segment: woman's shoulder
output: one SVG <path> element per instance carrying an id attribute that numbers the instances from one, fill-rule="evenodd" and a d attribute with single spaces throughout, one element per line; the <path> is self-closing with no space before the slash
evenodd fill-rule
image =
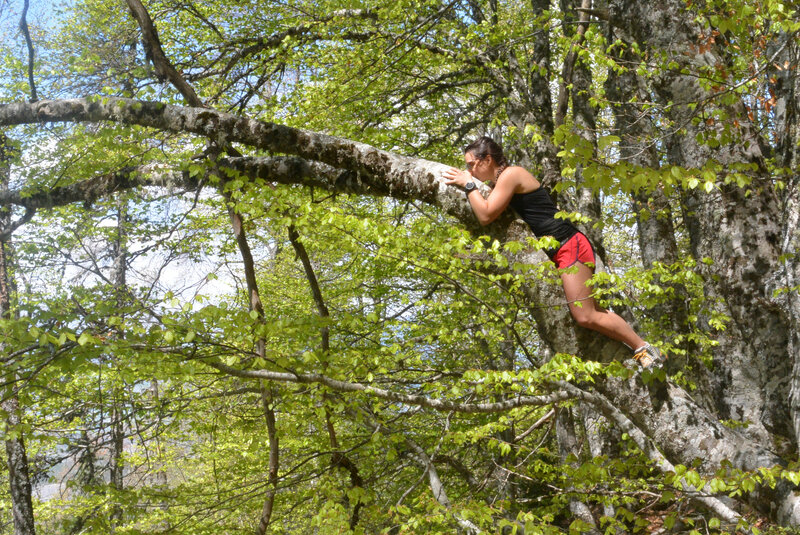
<path id="1" fill-rule="evenodd" d="M 506 168 L 498 179 L 509 179 L 515 184 L 515 194 L 524 194 L 532 192 L 540 188 L 540 182 L 528 171 L 524 168 L 519 166 L 510 166 Z"/>

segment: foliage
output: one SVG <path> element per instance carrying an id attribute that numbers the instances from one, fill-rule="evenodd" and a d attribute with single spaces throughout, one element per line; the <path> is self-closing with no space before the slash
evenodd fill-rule
<path id="1" fill-rule="evenodd" d="M 515 255 L 547 244 L 500 241 L 468 232 L 459 221 L 419 202 L 332 193 L 304 186 L 280 186 L 253 177 L 230 177 L 190 192 L 145 187 L 87 203 L 43 209 L 13 237 L 14 316 L 2 321 L 5 396 L 17 395 L 24 409 L 23 424 L 4 433 L 24 435 L 35 484 L 38 530 L 50 533 L 252 533 L 271 490 L 276 495 L 269 533 L 448 533 L 471 529 L 494 533 L 582 533 L 594 528 L 570 512 L 575 501 L 589 506 L 602 532 L 645 532 L 659 528 L 722 533 L 736 530 L 696 504 L 696 493 L 740 499 L 760 485 L 798 484 L 797 466 L 747 471 L 724 467 L 712 476 L 680 464 L 665 473 L 632 436 L 604 421 L 599 430 L 578 424 L 579 450 L 560 451 L 555 414 L 587 422 L 587 403 L 571 398 L 549 399 L 565 381 L 587 390 L 602 377 L 631 378 L 631 368 L 552 351 L 538 330 L 537 313 L 565 308 L 566 302 L 531 302 L 526 280 L 559 281 L 552 265 L 519 263 Z M 771 67 L 774 41 L 800 30 L 797 13 L 784 2 L 718 1 L 689 6 L 707 41 L 690 46 L 723 50 L 726 67 L 685 65 L 590 25 L 576 53 L 592 76 L 588 99 L 598 119 L 592 140 L 581 135 L 574 104 L 564 122 L 549 131 L 537 119 L 537 78 L 557 97 L 559 74 L 575 41 L 572 6 L 540 3 L 403 1 L 177 2 L 147 2 L 169 58 L 209 107 L 356 140 L 400 153 L 458 165 L 462 143 L 478 133 L 501 133 L 510 154 L 543 174 L 545 144 L 559 163 L 556 191 L 573 206 L 583 186 L 603 202 L 601 213 L 575 215 L 580 224 L 602 231 L 609 269 L 592 279 L 599 300 L 616 310 L 633 312 L 640 332 L 676 358 L 671 380 L 689 389 L 708 384 L 717 348 L 734 322 L 724 295 L 707 290 L 721 266 L 695 252 L 687 199 L 783 190 L 797 173 L 775 157 L 757 165 L 709 157 L 701 167 L 672 161 L 663 137 L 694 125 L 721 125 L 698 131 L 695 142 L 710 151 L 742 142 L 732 105 L 742 100 L 756 130 L 779 127 L 765 74 Z M 155 73 L 135 20 L 114 1 L 81 0 L 55 8 L 51 21 L 35 28 L 39 92 L 51 98 L 93 94 L 184 104 L 181 95 Z M 199 158 L 207 141 L 117 124 L 15 128 L 21 152 L 12 165 L 12 185 L 28 196 L 142 163 L 170 163 L 200 176 L 214 167 Z M 654 166 L 631 162 L 615 126 L 607 79 L 627 72 L 651 83 L 690 70 L 710 96 L 701 102 L 639 101 L 653 126 Z M 0 42 L 1 103 L 26 99 L 25 56 L 12 35 Z M 676 258 L 642 265 L 638 233 L 649 217 L 675 222 Z M 500 411 L 439 411 L 370 394 L 369 388 L 469 405 L 542 397 L 542 402 Z M 242 215 L 264 313 L 255 309 L 229 213 Z M 276 417 L 280 460 L 277 486 L 270 482 L 269 410 Z M 632 198 L 665 197 L 663 211 L 630 210 Z M 298 379 L 315 374 L 364 389 L 355 392 Z M 297 380 L 267 381 L 224 372 L 230 370 L 291 375 Z M 5 471 L 0 493 L 5 532 L 12 533 Z M 591 452 L 592 434 L 605 435 L 611 451 Z M 692 108 L 688 124 L 676 124 L 671 107 Z M 764 522 L 742 504 L 742 526 Z M 663 311 L 678 301 L 685 308 L 681 321 Z M 305 266 L 289 229 L 295 230 L 312 268 Z M 775 295 L 797 294 L 797 286 L 777 285 Z M 547 34 L 548 58 L 542 58 L 542 35 Z M 235 147 L 247 156 L 261 155 L 249 147 Z M 432 492 L 438 477 L 447 495 Z M 120 481 L 110 479 L 115 466 L 123 471 Z"/>

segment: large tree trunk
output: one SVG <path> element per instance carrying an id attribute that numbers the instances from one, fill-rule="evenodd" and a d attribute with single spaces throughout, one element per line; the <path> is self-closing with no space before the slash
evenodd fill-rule
<path id="1" fill-rule="evenodd" d="M 746 433 L 763 444 L 770 444 L 770 433 L 793 437 L 787 405 L 792 358 L 788 352 L 791 329 L 791 321 L 772 296 L 781 266 L 780 200 L 762 160 L 761 143 L 742 103 L 722 105 L 715 102 L 715 94 L 701 85 L 696 75 L 682 74 L 680 68 L 665 69 L 655 78 L 653 87 L 667 117 L 676 128 L 668 141 L 670 163 L 697 171 L 713 161 L 723 166 L 711 194 L 695 190 L 684 191 L 684 206 L 693 254 L 698 260 L 709 259 L 711 263 L 705 270 L 709 298 L 718 302 L 720 310 L 731 318 L 714 356 L 713 383 L 717 410 L 721 417 L 748 423 Z M 686 10 L 683 2 L 642 3 L 621 0 L 610 2 L 611 21 L 627 34 L 681 66 L 690 67 L 693 73 L 727 69 L 724 56 L 703 40 L 703 31 L 694 21 L 692 12 Z M 751 185 L 745 188 L 723 182 L 734 172 L 737 164 L 747 164 Z M 712 114 L 716 110 L 723 110 L 729 119 L 723 124 L 715 121 Z M 713 148 L 699 139 L 720 139 L 726 144 Z M 723 129 L 733 134 L 733 142 L 722 139 Z M 704 103 L 696 108 L 691 103 Z"/>
<path id="2" fill-rule="evenodd" d="M 613 106 L 614 120 L 612 132 L 620 138 L 619 147 L 620 159 L 640 170 L 656 170 L 660 168 L 659 157 L 653 139 L 657 137 L 653 123 L 653 119 L 643 105 L 649 98 L 644 90 L 646 83 L 637 72 L 637 67 L 642 61 L 641 57 L 633 52 L 628 43 L 624 43 L 621 51 L 614 54 L 621 69 L 609 69 L 605 87 L 606 93 Z M 646 269 L 651 269 L 658 265 L 671 266 L 680 260 L 672 217 L 673 209 L 670 200 L 661 187 L 653 189 L 639 189 L 631 193 L 631 207 L 636 216 L 639 253 L 642 266 Z M 671 339 L 690 333 L 688 298 L 686 288 L 680 283 L 668 283 L 672 294 L 670 298 L 650 308 L 646 313 L 661 333 L 672 333 Z M 688 365 L 692 371 L 692 378 L 702 386 L 695 393 L 695 399 L 709 409 L 713 411 L 714 403 L 709 386 L 710 378 L 705 367 L 697 358 L 691 358 L 697 350 L 696 344 L 686 340 L 673 344 L 678 351 L 669 351 L 667 366 L 668 370 L 682 370 Z"/>
<path id="3" fill-rule="evenodd" d="M 786 177 L 780 217 L 780 224 L 783 230 L 781 241 L 781 251 L 784 260 L 779 287 L 786 289 L 797 288 L 800 283 L 800 257 L 796 254 L 800 247 L 800 175 L 797 170 L 800 166 L 800 78 L 797 74 L 800 63 L 800 49 L 795 36 L 783 33 L 767 49 L 768 56 L 775 58 L 768 67 L 770 84 L 769 91 L 774 97 L 775 131 L 777 135 L 775 154 L 778 164 L 789 170 L 790 174 Z M 781 299 L 792 326 L 788 339 L 789 345 L 789 356 L 793 359 L 790 398 L 792 425 L 796 442 L 800 436 L 800 296 L 797 291 L 786 291 Z"/>

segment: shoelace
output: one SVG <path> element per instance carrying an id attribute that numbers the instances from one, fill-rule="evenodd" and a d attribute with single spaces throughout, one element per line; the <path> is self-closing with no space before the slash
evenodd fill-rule
<path id="1" fill-rule="evenodd" d="M 652 363 L 653 360 L 648 353 L 646 349 L 644 349 L 639 352 L 633 355 L 633 359 L 640 363 L 641 365 L 646 366 Z"/>

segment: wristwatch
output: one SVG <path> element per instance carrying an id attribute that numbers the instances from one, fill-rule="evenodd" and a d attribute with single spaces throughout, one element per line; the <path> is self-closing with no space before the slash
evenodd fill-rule
<path id="1" fill-rule="evenodd" d="M 465 184 L 464 189 L 467 196 L 468 196 L 470 192 L 477 189 L 477 185 L 474 181 L 470 181 Z"/>

